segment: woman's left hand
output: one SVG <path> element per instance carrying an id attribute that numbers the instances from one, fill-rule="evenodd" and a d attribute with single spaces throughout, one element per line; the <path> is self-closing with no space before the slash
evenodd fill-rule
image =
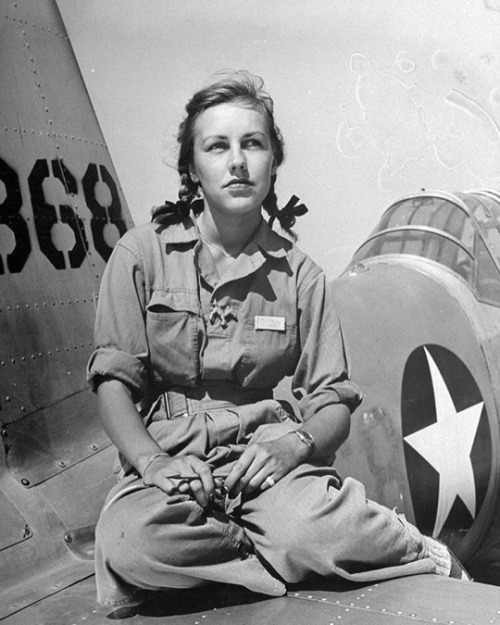
<path id="1" fill-rule="evenodd" d="M 271 441 L 259 442 L 252 440 L 242 455 L 234 465 L 225 481 L 225 485 L 230 497 L 235 497 L 240 493 L 248 494 L 258 489 L 263 490 L 272 486 L 305 460 L 308 454 L 308 449 L 297 437 L 290 433 Z"/>

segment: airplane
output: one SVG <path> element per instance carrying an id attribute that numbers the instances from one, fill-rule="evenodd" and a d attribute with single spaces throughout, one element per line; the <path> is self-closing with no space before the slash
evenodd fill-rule
<path id="1" fill-rule="evenodd" d="M 113 483 L 115 451 L 100 426 L 95 399 L 85 383 L 85 366 L 92 349 L 93 324 L 100 279 L 113 245 L 133 222 L 55 0 L 2 0 L 0 19 L 0 340 L 0 621 L 6 625 L 64 625 L 83 622 L 96 625 L 117 619 L 124 623 L 274 623 L 366 623 L 419 622 L 490 623 L 499 618 L 498 589 L 493 584 L 467 583 L 431 575 L 414 576 L 367 585 L 315 578 L 289 589 L 288 596 L 270 599 L 231 585 L 217 585 L 191 591 L 165 591 L 152 603 L 133 611 L 96 605 L 92 560 L 95 525 L 106 494 Z M 440 511 L 431 529 L 453 545 L 464 559 L 472 560 L 495 534 L 497 438 L 494 328 L 499 326 L 493 315 L 473 317 L 475 325 L 463 323 L 455 333 L 465 341 L 463 350 L 444 336 L 453 332 L 449 316 L 468 319 L 461 307 L 495 309 L 496 288 L 492 282 L 479 291 L 479 273 L 492 245 L 477 227 L 478 252 L 464 234 L 437 234 L 438 222 L 424 227 L 458 247 L 460 259 L 451 268 L 429 258 L 398 254 L 393 247 L 391 256 L 369 240 L 370 254 L 363 245 L 349 269 L 333 284 L 352 368 L 366 389 L 365 403 L 353 417 L 353 435 L 339 455 L 339 464 L 364 477 L 370 492 L 426 525 L 427 512 L 417 479 L 428 449 L 413 429 L 413 371 L 429 356 L 450 386 L 442 361 L 448 356 L 468 370 L 467 384 L 476 394 L 472 405 L 455 405 L 460 414 L 484 402 L 472 451 L 483 462 L 473 470 L 477 486 L 474 508 L 470 481 L 453 485 L 464 505 L 446 515 L 448 500 L 439 484 L 435 487 Z M 347 291 L 358 305 L 352 313 L 367 315 L 385 300 L 393 305 L 405 331 L 414 326 L 399 316 L 406 306 L 386 284 L 402 271 L 409 301 L 409 279 L 423 280 L 426 273 L 410 263 L 445 272 L 449 279 L 427 284 L 440 308 L 420 302 L 419 314 L 428 315 L 416 327 L 427 330 L 412 348 L 417 356 L 397 363 L 384 361 L 386 350 L 382 309 L 377 320 L 381 335 L 370 356 L 384 378 L 377 384 L 363 361 L 368 332 L 355 334 L 342 293 Z M 387 375 L 401 385 L 401 363 L 406 367 L 402 395 L 406 420 L 400 424 L 394 389 L 385 385 Z M 368 283 L 382 265 L 387 266 L 375 303 L 370 298 L 377 292 L 371 285 L 362 299 L 356 282 Z M 456 306 L 439 294 L 439 286 L 457 293 Z M 417 235 L 408 238 L 408 250 L 420 239 L 427 246 L 425 232 L 416 228 Z M 358 318 L 363 328 L 373 328 L 372 319 Z M 481 192 L 491 203 L 496 203 L 496 194 Z M 468 523 L 466 536 L 461 537 L 462 522 Z M 411 309 L 411 318 L 416 324 L 416 308 Z M 487 246 L 481 257 L 481 242 Z"/>
<path id="2" fill-rule="evenodd" d="M 353 416 L 350 438 L 340 450 L 337 460 L 340 471 L 363 478 L 369 497 L 399 509 L 425 533 L 442 538 L 471 571 L 475 579 L 500 585 L 499 474 L 498 470 L 500 399 L 499 391 L 500 307 L 500 192 L 480 189 L 466 192 L 423 191 L 397 201 L 386 210 L 372 233 L 356 252 L 343 274 L 333 282 L 334 296 L 352 366 L 352 374 L 366 393 L 362 406 Z"/>

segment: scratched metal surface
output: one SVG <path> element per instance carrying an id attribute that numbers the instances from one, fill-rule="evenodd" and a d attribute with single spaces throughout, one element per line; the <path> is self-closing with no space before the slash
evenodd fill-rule
<path id="1" fill-rule="evenodd" d="M 124 625 L 302 625 L 339 623 L 346 625 L 377 624 L 433 623 L 453 625 L 489 625 L 500 622 L 500 591 L 497 587 L 448 579 L 430 575 L 392 580 L 369 586 L 357 586 L 320 580 L 292 589 L 286 597 L 272 598 L 254 594 L 239 587 L 216 585 L 195 591 L 175 591 L 159 595 L 158 599 L 139 609 L 110 610 L 99 607 L 94 602 L 94 583 L 91 577 L 2 621 L 2 625 L 102 625 L 115 620 Z"/>

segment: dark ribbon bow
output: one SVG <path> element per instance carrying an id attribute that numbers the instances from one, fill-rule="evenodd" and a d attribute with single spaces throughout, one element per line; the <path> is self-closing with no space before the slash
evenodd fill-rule
<path id="1" fill-rule="evenodd" d="M 295 223 L 296 217 L 301 216 L 307 213 L 308 209 L 305 204 L 298 204 L 299 200 L 297 196 L 293 195 L 284 207 L 276 212 L 270 219 L 269 224 L 271 226 L 276 218 L 278 219 L 281 225 L 287 228 L 291 228 Z"/>
<path id="2" fill-rule="evenodd" d="M 156 219 L 166 224 L 175 223 L 184 219 L 189 215 L 190 209 L 192 209 L 195 215 L 199 214 L 203 208 L 203 204 L 202 200 L 195 200 L 190 203 L 180 199 L 175 202 L 176 203 L 166 200 L 162 206 L 161 206 L 153 212 L 153 219 Z"/>

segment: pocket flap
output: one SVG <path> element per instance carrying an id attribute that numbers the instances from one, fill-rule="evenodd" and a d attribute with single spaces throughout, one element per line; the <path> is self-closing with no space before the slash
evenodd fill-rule
<path id="1" fill-rule="evenodd" d="M 147 313 L 154 313 L 185 312 L 189 312 L 197 315 L 199 311 L 199 305 L 196 293 L 183 290 L 175 291 L 163 291 L 155 290 L 147 306 Z"/>

